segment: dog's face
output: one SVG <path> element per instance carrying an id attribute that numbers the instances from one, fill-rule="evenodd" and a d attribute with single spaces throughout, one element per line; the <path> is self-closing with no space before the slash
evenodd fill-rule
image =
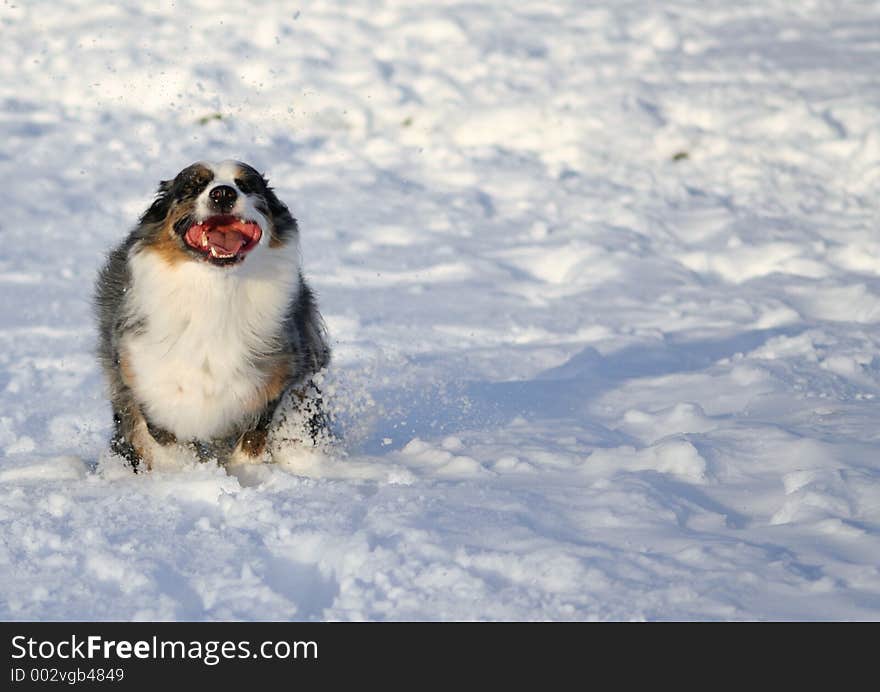
<path id="1" fill-rule="evenodd" d="M 263 176 L 249 165 L 236 161 L 227 160 L 219 163 L 198 162 L 185 168 L 173 179 L 160 183 L 157 199 L 140 219 L 145 243 L 158 251 L 171 263 L 189 259 L 206 262 L 218 267 L 228 267 L 241 264 L 249 253 L 263 246 L 274 248 L 283 245 L 297 234 L 297 225 L 287 208 L 276 196 Z"/>

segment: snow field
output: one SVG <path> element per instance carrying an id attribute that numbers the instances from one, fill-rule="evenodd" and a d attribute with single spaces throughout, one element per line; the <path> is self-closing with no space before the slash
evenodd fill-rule
<path id="1" fill-rule="evenodd" d="M 5 49 L 0 56 L 0 168 L 7 187 L 0 237 L 0 616 L 9 619 L 872 619 L 880 617 L 880 473 L 877 465 L 880 319 L 880 247 L 876 235 L 880 173 L 879 10 L 871 3 L 582 2 L 464 3 L 318 2 L 294 9 L 258 0 L 247 3 L 19 3 L 0 7 Z M 264 170 L 301 223 L 304 264 L 333 337 L 335 360 L 326 384 L 346 440 L 335 451 L 288 450 L 278 465 L 225 470 L 201 464 L 134 477 L 105 452 L 110 419 L 96 362 L 89 301 L 95 270 L 151 199 L 156 183 L 194 160 L 238 157 Z"/>

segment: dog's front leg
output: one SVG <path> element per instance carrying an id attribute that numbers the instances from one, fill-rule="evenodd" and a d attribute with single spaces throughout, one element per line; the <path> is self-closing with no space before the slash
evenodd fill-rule
<path id="1" fill-rule="evenodd" d="M 133 471 L 137 473 L 143 461 L 148 469 L 149 465 L 136 448 L 132 438 L 136 423 L 132 420 L 132 416 L 125 409 L 119 410 L 114 409 L 113 415 L 114 431 L 110 444 L 111 451 L 121 457 L 131 466 Z"/>
<path id="2" fill-rule="evenodd" d="M 228 460 L 229 465 L 261 463 L 265 461 L 266 453 L 266 446 L 270 425 L 275 411 L 280 401 L 280 397 L 268 404 L 255 425 L 240 437 Z"/>
<path id="3" fill-rule="evenodd" d="M 149 423 L 144 416 L 139 407 L 132 403 L 114 410 L 113 418 L 115 430 L 111 443 L 111 450 L 125 459 L 132 467 L 135 472 L 152 469 L 160 448 L 176 443 L 176 439 L 173 434 Z"/>

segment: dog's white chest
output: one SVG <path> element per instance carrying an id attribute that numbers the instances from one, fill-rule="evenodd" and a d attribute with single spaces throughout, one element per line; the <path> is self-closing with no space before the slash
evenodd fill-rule
<path id="1" fill-rule="evenodd" d="M 271 352 L 280 334 L 282 321 L 295 285 L 289 267 L 279 275 L 220 270 L 202 263 L 186 262 L 171 266 L 149 252 L 141 252 L 131 257 L 132 276 L 131 299 L 136 314 L 144 318 L 143 328 L 136 330 L 121 346 L 128 363 L 130 385 L 148 420 L 175 434 L 179 440 L 208 439 L 228 434 L 232 428 L 257 411 L 266 376 L 255 363 L 260 355 Z"/>

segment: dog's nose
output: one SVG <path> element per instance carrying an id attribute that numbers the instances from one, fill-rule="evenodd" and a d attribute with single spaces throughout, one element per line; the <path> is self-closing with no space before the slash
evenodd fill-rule
<path id="1" fill-rule="evenodd" d="M 212 201 L 221 209 L 231 209 L 237 198 L 236 190 L 230 186 L 226 185 L 221 185 L 212 189 L 209 194 Z"/>

